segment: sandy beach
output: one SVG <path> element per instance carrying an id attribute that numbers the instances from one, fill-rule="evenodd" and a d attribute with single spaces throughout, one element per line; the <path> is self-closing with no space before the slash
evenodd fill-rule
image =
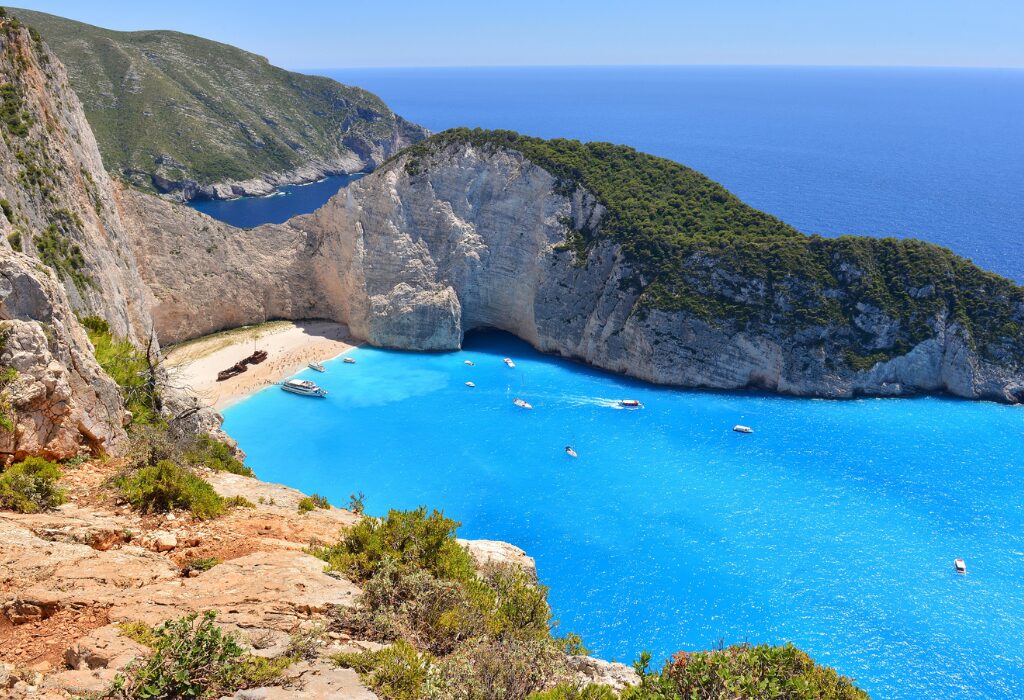
<path id="1" fill-rule="evenodd" d="M 172 384 L 189 389 L 211 406 L 219 410 L 306 367 L 309 362 L 327 360 L 351 350 L 356 344 L 344 324 L 325 321 L 275 321 L 218 333 L 174 346 L 167 350 L 165 364 Z M 250 366 L 246 372 L 221 382 L 216 381 L 218 372 L 229 367 L 252 353 L 255 349 L 266 350 L 270 356 L 262 364 Z"/>

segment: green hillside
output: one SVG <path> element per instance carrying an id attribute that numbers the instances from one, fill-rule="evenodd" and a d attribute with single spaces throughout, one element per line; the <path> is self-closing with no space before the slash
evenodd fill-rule
<path id="1" fill-rule="evenodd" d="M 293 73 L 270 65 L 265 58 L 233 47 L 190 35 L 167 31 L 116 32 L 34 11 L 13 9 L 12 13 L 39 32 L 65 66 L 98 141 L 108 170 L 122 174 L 143 187 L 168 187 L 159 178 L 172 182 L 188 180 L 209 184 L 229 179 L 246 179 L 270 172 L 286 171 L 315 162 L 332 163 L 353 152 L 364 158 L 383 159 L 396 148 L 423 138 L 424 131 L 394 115 L 376 95 L 326 78 Z"/>

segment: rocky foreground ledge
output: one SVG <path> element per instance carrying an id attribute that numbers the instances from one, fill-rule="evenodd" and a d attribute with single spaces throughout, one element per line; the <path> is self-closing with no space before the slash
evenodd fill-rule
<path id="1" fill-rule="evenodd" d="M 340 532 L 360 520 L 353 512 L 333 507 L 300 513 L 298 506 L 304 495 L 296 490 L 229 473 L 206 471 L 202 474 L 224 498 L 243 496 L 257 507 L 235 509 L 215 520 L 200 521 L 185 513 L 143 516 L 118 501 L 104 485 L 117 469 L 115 461 L 93 461 L 66 470 L 67 503 L 53 511 L 33 514 L 0 513 L 0 698 L 72 698 L 105 692 L 120 671 L 151 651 L 125 634 L 118 623 L 137 622 L 154 625 L 195 612 L 218 611 L 217 624 L 238 635 L 254 655 L 273 658 L 283 654 L 293 634 L 314 628 L 325 629 L 332 610 L 353 605 L 361 591 L 353 582 L 324 572 L 324 562 L 305 551 L 310 544 L 335 542 Z M 381 648 L 379 644 L 331 631 L 325 632 L 315 657 L 292 664 L 272 688 L 240 690 L 236 698 L 374 698 L 354 670 L 337 667 L 329 658 L 339 653 Z M 631 667 L 578 656 L 572 662 L 582 681 L 603 683 L 620 688 L 638 681 Z M 517 565 L 535 574 L 534 561 L 513 545 L 488 541 L 460 541 L 482 565 L 495 561 Z M 203 572 L 191 566 L 202 560 L 222 562 Z"/>

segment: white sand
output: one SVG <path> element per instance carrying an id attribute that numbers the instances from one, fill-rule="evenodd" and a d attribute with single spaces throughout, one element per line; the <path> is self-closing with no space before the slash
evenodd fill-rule
<path id="1" fill-rule="evenodd" d="M 331 359 L 353 348 L 356 344 L 345 325 L 326 321 L 305 321 L 299 322 L 277 321 L 219 333 L 171 347 L 166 354 L 165 364 L 172 384 L 190 390 L 210 405 L 219 410 L 269 385 L 276 383 L 306 367 L 309 362 Z M 260 365 L 250 365 L 246 372 L 221 382 L 216 381 L 217 373 L 251 354 L 255 349 L 266 350 L 269 358 Z"/>

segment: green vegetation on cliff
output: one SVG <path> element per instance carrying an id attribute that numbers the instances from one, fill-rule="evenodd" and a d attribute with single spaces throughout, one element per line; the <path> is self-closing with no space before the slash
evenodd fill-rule
<path id="1" fill-rule="evenodd" d="M 557 178 L 556 190 L 567 195 L 579 186 L 591 192 L 608 211 L 599 225 L 590 229 L 567 225 L 566 247 L 576 252 L 578 264 L 585 264 L 588 251 L 603 238 L 620 244 L 636 275 L 626 283 L 641 291 L 641 314 L 657 310 L 686 311 L 711 323 L 740 330 L 771 325 L 791 340 L 803 331 L 836 330 L 830 354 L 858 370 L 905 352 L 932 335 L 937 317 L 958 322 L 983 356 L 1013 366 L 1023 363 L 1024 289 L 995 274 L 989 273 L 942 247 L 913 239 L 808 236 L 741 201 L 720 185 L 686 166 L 623 146 L 561 139 L 545 140 L 506 131 L 452 129 L 402 151 L 406 172 L 414 177 L 426 172 L 432 155 L 460 143 L 483 149 L 506 149 L 518 152 Z M 877 311 L 879 324 L 895 323 L 883 346 L 864 344 L 876 334 L 862 327 Z"/>
<path id="2" fill-rule="evenodd" d="M 325 78 L 294 73 L 270 65 L 264 57 L 206 39 L 170 31 L 117 32 L 34 11 L 14 9 L 10 12 L 36 29 L 65 66 L 98 141 L 107 169 L 121 174 L 137 184 L 152 188 L 154 175 L 171 182 L 192 179 L 203 185 L 229 179 L 249 179 L 269 172 L 286 171 L 315 162 L 333 162 L 350 150 L 363 155 L 403 134 L 412 142 L 422 137 L 422 130 L 396 117 L 379 98 L 366 91 Z M 13 107 L 0 110 L 12 128 L 20 128 L 21 116 Z"/>

